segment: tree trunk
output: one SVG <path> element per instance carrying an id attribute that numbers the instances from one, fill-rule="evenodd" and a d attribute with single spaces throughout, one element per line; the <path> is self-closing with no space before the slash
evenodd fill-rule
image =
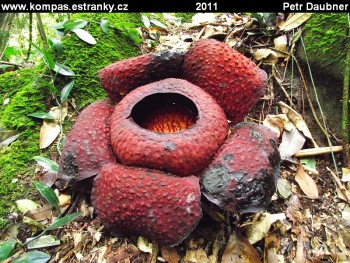
<path id="1" fill-rule="evenodd" d="M 10 34 L 10 30 L 12 25 L 13 20 L 16 14 L 14 13 L 0 13 L 0 60 L 5 60 L 5 58 L 3 58 L 4 52 L 8 44 Z"/>
<path id="2" fill-rule="evenodd" d="M 31 42 L 33 41 L 32 37 L 33 25 L 33 14 L 31 13 L 29 13 L 29 44 L 27 53 L 27 57 L 26 60 L 28 61 L 30 56 L 31 48 Z"/>
<path id="3" fill-rule="evenodd" d="M 46 35 L 44 26 L 41 18 L 41 14 L 40 13 L 36 13 L 37 24 L 37 28 L 41 38 L 43 42 L 43 46 L 46 50 L 48 47 L 47 37 Z"/>

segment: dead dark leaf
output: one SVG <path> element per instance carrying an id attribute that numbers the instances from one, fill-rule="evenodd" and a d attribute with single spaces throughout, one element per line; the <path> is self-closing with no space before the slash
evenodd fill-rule
<path id="1" fill-rule="evenodd" d="M 45 169 L 40 175 L 39 177 L 39 181 L 44 184 L 48 186 L 49 187 L 53 186 L 57 179 L 57 173 L 53 172 L 50 171 Z"/>
<path id="2" fill-rule="evenodd" d="M 249 243 L 248 239 L 239 234 L 234 231 L 235 232 L 232 232 L 230 236 L 226 247 L 222 256 L 222 260 L 221 263 L 257 263 L 261 262 L 259 255 L 253 246 Z"/>
<path id="3" fill-rule="evenodd" d="M 172 247 L 171 248 L 167 247 L 162 247 L 160 248 L 162 257 L 167 263 L 178 263 L 179 261 L 179 257 L 176 248 Z"/>
<path id="4" fill-rule="evenodd" d="M 319 197 L 319 193 L 318 188 L 315 182 L 305 171 L 302 165 L 299 165 L 295 178 L 301 189 L 308 197 L 314 199 Z"/>

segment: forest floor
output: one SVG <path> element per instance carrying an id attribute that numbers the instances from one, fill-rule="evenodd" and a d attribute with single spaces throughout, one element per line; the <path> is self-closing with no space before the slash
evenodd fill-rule
<path id="1" fill-rule="evenodd" d="M 95 216 L 88 196 L 82 194 L 76 195 L 68 191 L 56 191 L 59 195 L 61 209 L 67 209 L 66 213 L 81 211 L 84 214 L 74 221 L 49 233 L 59 238 L 49 241 L 44 239 L 35 246 L 51 256 L 49 262 L 141 262 L 149 263 L 158 262 L 229 263 L 240 262 L 350 262 L 350 195 L 348 184 L 350 173 L 347 169 L 342 169 L 342 154 L 334 151 L 334 160 L 331 153 L 320 154 L 316 146 L 328 147 L 329 143 L 321 129 L 326 130 L 333 145 L 342 145 L 328 128 L 320 127 L 316 124 L 307 96 L 309 92 L 304 70 L 296 57 L 292 56 L 298 47 L 298 28 L 304 22 L 302 18 L 293 23 L 284 16 L 259 18 L 234 14 L 195 14 L 191 23 L 176 25 L 178 20 L 170 15 L 164 17 L 166 28 L 158 27 L 142 29 L 144 43 L 139 46 L 143 53 L 172 49 L 181 49 L 186 51 L 192 43 L 201 38 L 213 38 L 223 41 L 253 60 L 269 74 L 268 91 L 245 120 L 263 124 L 280 133 L 280 150 L 282 158 L 280 178 L 277 184 L 277 191 L 267 210 L 253 214 L 226 213 L 203 200 L 203 218 L 194 232 L 179 245 L 172 248 L 163 247 L 143 237 L 120 238 L 109 236 L 104 227 Z M 23 242 L 37 232 L 41 225 L 49 225 L 53 218 L 52 207 L 45 204 L 40 210 L 26 215 L 30 222 L 12 224 L 1 236 L 1 240 L 11 237 L 15 237 Z M 48 174 L 38 169 L 37 178 L 45 183 Z M 27 251 L 27 246 L 16 252 L 12 259 Z M 296 68 L 292 74 L 291 62 L 294 58 Z M 308 157 L 305 153 L 306 148 L 313 149 Z M 158 43 L 154 48 L 153 41 Z M 11 262 L 10 258 L 3 262 Z"/>

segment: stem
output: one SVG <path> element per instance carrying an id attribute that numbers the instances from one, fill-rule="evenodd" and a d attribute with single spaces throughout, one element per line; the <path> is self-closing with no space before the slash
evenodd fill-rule
<path id="1" fill-rule="evenodd" d="M 348 118 L 349 114 L 348 103 L 349 105 L 349 96 L 350 74 L 350 45 L 347 49 L 346 60 L 345 58 L 344 69 L 343 89 L 342 122 L 342 126 L 343 148 L 343 155 L 344 163 L 346 167 L 350 168 L 350 163 L 349 142 L 349 122 Z M 350 20 L 349 22 L 349 26 L 348 37 L 350 36 Z M 348 15 L 348 21 L 349 19 L 349 13 Z"/>

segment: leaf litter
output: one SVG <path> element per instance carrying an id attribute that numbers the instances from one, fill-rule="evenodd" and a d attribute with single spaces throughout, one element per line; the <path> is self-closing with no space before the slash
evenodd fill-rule
<path id="1" fill-rule="evenodd" d="M 183 22 L 173 14 L 164 14 L 161 21 L 151 14 L 142 17 L 143 27 L 137 29 L 142 39 L 139 47 L 143 53 L 174 49 L 186 51 L 193 42 L 201 38 L 214 38 L 222 41 L 259 63 L 269 74 L 268 92 L 246 118 L 263 124 L 277 133 L 281 139 L 280 149 L 284 160 L 281 164 L 281 177 L 277 184 L 277 191 L 270 206 L 264 211 L 252 214 L 227 213 L 212 205 L 204 203 L 204 217 L 194 232 L 178 246 L 171 248 L 163 247 L 143 237 L 112 237 L 106 232 L 104 227 L 94 216 L 94 210 L 88 198 L 83 195 L 75 196 L 67 189 L 60 190 L 58 194 L 60 208 L 64 207 L 66 213 L 82 212 L 76 220 L 65 225 L 61 222 L 53 223 L 56 218 L 53 207 L 44 199 L 34 200 L 37 206 L 30 205 L 31 201 L 22 201 L 22 212 L 10 214 L 12 224 L 0 234 L 0 241 L 25 240 L 31 236 L 32 230 L 41 226 L 52 230 L 45 235 L 48 245 L 40 249 L 46 253 L 42 254 L 35 252 L 28 255 L 23 249 L 17 252 L 17 256 L 30 257 L 36 256 L 46 259 L 50 255 L 50 262 L 100 262 L 104 263 L 121 262 L 149 263 L 154 262 L 208 262 L 212 263 L 253 262 L 350 262 L 350 217 L 349 170 L 344 168 L 340 174 L 335 173 L 325 151 L 316 156 L 313 151 L 318 146 L 328 146 L 319 138 L 317 130 L 305 111 L 302 82 L 298 76 L 292 76 L 288 71 L 288 63 L 292 57 L 288 54 L 298 43 L 298 39 L 291 42 L 287 40 L 296 37 L 291 34 L 292 29 L 299 28 L 311 15 L 302 13 L 291 15 L 287 19 L 282 13 L 277 14 L 274 20 L 263 14 L 211 13 L 195 14 L 191 22 Z M 37 169 L 37 176 L 50 187 L 55 180 L 55 173 L 48 175 Z M 42 137 L 41 147 L 48 148 L 56 138 L 57 131 Z M 301 160 L 294 155 L 311 147 L 312 161 Z M 290 82 L 292 77 L 295 84 L 291 98 Z"/>

